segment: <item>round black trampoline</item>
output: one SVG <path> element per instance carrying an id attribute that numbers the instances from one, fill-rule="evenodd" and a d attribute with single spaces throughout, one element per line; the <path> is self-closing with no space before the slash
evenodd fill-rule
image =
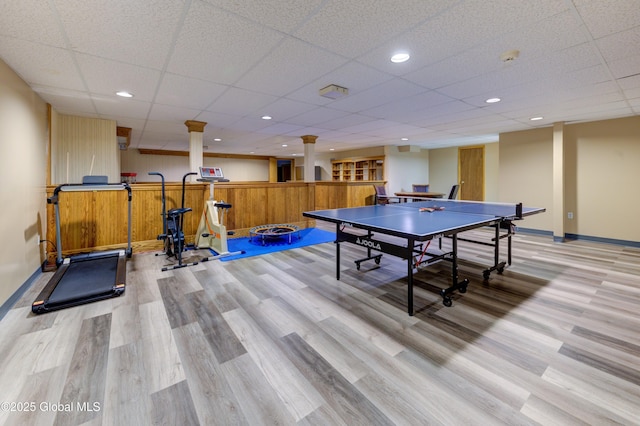
<path id="1" fill-rule="evenodd" d="M 268 224 L 254 227 L 250 229 L 249 234 L 250 243 L 254 241 L 254 237 L 259 237 L 262 245 L 266 245 L 270 241 L 276 241 L 280 239 L 286 238 L 288 243 L 291 244 L 294 236 L 299 239 L 300 238 L 299 227 L 289 224 Z"/>

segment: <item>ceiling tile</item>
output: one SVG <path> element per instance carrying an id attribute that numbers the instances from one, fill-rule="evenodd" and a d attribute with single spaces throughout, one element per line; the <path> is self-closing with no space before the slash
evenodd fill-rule
<path id="1" fill-rule="evenodd" d="M 67 47 L 58 21 L 55 12 L 51 10 L 49 2 L 44 3 L 40 0 L 22 0 L 18 1 L 4 1 L 2 5 L 2 13 L 0 13 L 0 36 L 45 44 L 49 46 L 62 48 Z"/>
<path id="2" fill-rule="evenodd" d="M 141 1 L 119 0 L 53 0 L 55 6 L 73 51 L 156 69 L 162 69 L 173 46 L 172 39 L 180 21 L 186 3 L 169 0 L 149 0 Z"/>
<path id="3" fill-rule="evenodd" d="M 177 74 L 223 84 L 231 84 L 235 82 L 273 49 L 284 38 L 282 34 L 260 25 L 252 24 L 245 19 L 200 2 L 194 2 L 189 10 L 177 39 L 174 50 L 167 67 L 167 71 Z"/>
<path id="4" fill-rule="evenodd" d="M 585 23 L 591 35 L 596 39 L 640 25 L 640 6 L 636 0 L 602 0 L 598 1 L 588 0 L 574 0 L 572 1 L 580 16 Z"/>
<path id="5" fill-rule="evenodd" d="M 159 83 L 160 75 L 159 71 L 87 55 L 77 53 L 76 57 L 78 64 L 88 89 L 91 93 L 105 95 L 110 95 L 114 97 L 117 91 L 128 91 L 134 94 L 136 100 L 151 102 L 155 96 L 156 89 Z"/>
<path id="6" fill-rule="evenodd" d="M 346 59 L 315 47 L 299 40 L 288 38 L 241 78 L 234 84 L 239 87 L 273 95 L 287 95 L 308 84 L 308 80 L 314 80 L 325 74 L 346 63 Z"/>
<path id="7" fill-rule="evenodd" d="M 41 86 L 47 86 L 76 91 L 86 90 L 76 66 L 72 55 L 69 51 L 26 41 L 4 37 L 0 37 L 0 43 L 2 51 L 0 57 L 14 69 L 26 83 Z"/>
<path id="8" fill-rule="evenodd" d="M 213 103 L 227 88 L 226 86 L 206 81 L 189 78 L 169 73 L 165 73 L 155 96 L 155 102 L 166 105 L 203 110 Z"/>

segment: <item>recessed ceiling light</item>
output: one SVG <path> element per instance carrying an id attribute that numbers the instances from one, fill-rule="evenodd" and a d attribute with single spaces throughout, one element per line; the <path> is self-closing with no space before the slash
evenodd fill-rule
<path id="1" fill-rule="evenodd" d="M 129 92 L 125 91 L 119 91 L 115 94 L 121 97 L 132 98 L 134 95 Z"/>
<path id="2" fill-rule="evenodd" d="M 223 140 L 220 138 L 214 138 L 215 143 L 216 142 L 219 142 Z"/>
<path id="3" fill-rule="evenodd" d="M 272 117 L 268 115 L 265 115 L 261 117 L 264 120 L 271 120 L 272 118 Z"/>
<path id="4" fill-rule="evenodd" d="M 496 103 L 501 101 L 501 99 L 496 97 L 494 98 L 490 98 L 484 101 L 487 103 Z"/>
<path id="5" fill-rule="evenodd" d="M 331 151 L 332 151 L 336 150 L 333 148 L 328 149 Z"/>
<path id="6" fill-rule="evenodd" d="M 282 147 L 288 147 L 288 145 L 286 144 L 282 144 Z"/>
<path id="7" fill-rule="evenodd" d="M 405 137 L 401 138 L 402 141 L 408 141 L 409 139 Z"/>
<path id="8" fill-rule="evenodd" d="M 391 62 L 395 63 L 399 63 L 406 62 L 410 57 L 409 53 L 403 52 L 398 52 L 391 57 Z"/>
<path id="9" fill-rule="evenodd" d="M 536 116 L 538 117 L 534 117 L 530 118 L 530 121 L 536 121 L 541 120 L 544 118 L 541 116 Z"/>

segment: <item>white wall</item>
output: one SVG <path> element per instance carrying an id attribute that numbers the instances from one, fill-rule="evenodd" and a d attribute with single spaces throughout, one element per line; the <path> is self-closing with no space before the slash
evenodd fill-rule
<path id="1" fill-rule="evenodd" d="M 399 151 L 398 146 L 387 146 L 385 149 L 385 169 L 387 184 L 387 191 L 391 194 L 402 191 L 412 191 L 412 184 L 431 184 L 429 177 L 429 151 L 411 147 L 411 151 L 403 152 Z"/>
<path id="2" fill-rule="evenodd" d="M 148 176 L 148 172 L 155 171 L 163 174 L 167 182 L 180 182 L 185 173 L 189 172 L 189 156 L 142 154 L 136 149 L 121 151 L 121 172 L 137 173 L 137 182 L 158 182 L 158 177 Z M 261 182 L 269 180 L 269 161 L 265 159 L 251 159 L 211 157 L 205 156 L 203 162 L 204 167 L 221 167 L 226 178 L 236 182 L 248 181 Z"/>
<path id="3" fill-rule="evenodd" d="M 0 199 L 3 203 L 0 224 L 0 304 L 4 303 L 39 267 L 43 260 L 39 236 L 44 238 L 46 227 L 46 194 L 45 190 L 48 134 L 47 125 L 47 105 L 0 59 Z"/>
<path id="4" fill-rule="evenodd" d="M 439 192 L 447 194 L 450 192 L 452 186 L 458 182 L 458 149 L 455 147 L 449 148 L 434 149 L 429 151 L 429 172 L 430 190 L 433 192 Z"/>
<path id="5" fill-rule="evenodd" d="M 435 149 L 429 151 L 429 161 L 430 179 L 431 183 L 430 190 L 443 193 L 448 194 L 451 189 L 452 185 L 457 184 L 459 179 L 458 170 L 458 147 Z M 484 165 L 485 197 L 484 201 L 499 201 L 499 143 L 484 144 Z"/>

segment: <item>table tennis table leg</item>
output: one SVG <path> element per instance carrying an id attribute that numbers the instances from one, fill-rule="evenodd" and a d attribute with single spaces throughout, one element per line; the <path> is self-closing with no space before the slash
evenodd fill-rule
<path id="1" fill-rule="evenodd" d="M 483 277 L 484 281 L 489 281 L 490 273 L 497 270 L 500 275 L 504 270 L 507 262 L 500 262 L 499 257 L 500 244 L 499 243 L 502 238 L 507 237 L 508 239 L 508 263 L 511 264 L 511 233 L 510 229 L 505 237 L 505 235 L 501 236 L 500 231 L 502 224 L 500 221 L 495 224 L 495 235 L 493 239 L 494 253 L 494 265 L 488 268 L 483 271 Z"/>
<path id="2" fill-rule="evenodd" d="M 414 300 L 413 291 L 413 258 L 410 254 L 407 259 L 408 273 L 407 271 L 408 277 L 408 284 L 407 305 L 407 309 L 410 316 L 414 316 L 414 308 L 413 304 Z M 413 247 L 415 243 L 413 240 L 409 240 L 408 247 Z"/>
<path id="3" fill-rule="evenodd" d="M 443 300 L 443 304 L 449 308 L 452 304 L 450 294 L 457 290 L 464 294 L 467 290 L 469 282 L 468 278 L 461 281 L 458 281 L 457 250 L 457 234 L 452 234 L 452 253 L 451 251 L 452 259 L 451 257 L 452 264 L 452 285 L 449 287 L 440 291 L 440 295 L 442 296 Z"/>
<path id="4" fill-rule="evenodd" d="M 340 242 L 339 238 L 340 232 L 340 225 L 336 223 L 336 237 L 337 237 L 335 242 L 336 246 L 336 279 L 340 281 Z"/>

